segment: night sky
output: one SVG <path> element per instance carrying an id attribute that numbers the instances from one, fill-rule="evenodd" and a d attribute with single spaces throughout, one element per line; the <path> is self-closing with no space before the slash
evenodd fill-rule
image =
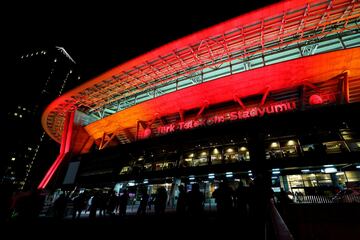
<path id="1" fill-rule="evenodd" d="M 78 5 L 62 3 L 58 5 L 46 6 L 36 6 L 33 1 L 27 5 L 15 3 L 9 10 L 13 15 L 9 13 L 4 25 L 6 48 L 9 52 L 9 58 L 15 59 L 30 50 L 45 47 L 60 46 L 64 47 L 77 63 L 81 74 L 81 82 L 86 81 L 123 62 L 138 56 L 162 45 L 202 29 L 232 18 L 249 11 L 271 3 L 278 2 L 278 0 L 257 1 L 241 0 L 235 3 L 231 2 L 211 3 L 207 1 L 202 4 L 183 1 L 170 1 L 166 4 L 154 3 L 154 1 L 126 1 L 126 5 L 100 2 L 93 3 L 89 1 L 82 5 Z"/>

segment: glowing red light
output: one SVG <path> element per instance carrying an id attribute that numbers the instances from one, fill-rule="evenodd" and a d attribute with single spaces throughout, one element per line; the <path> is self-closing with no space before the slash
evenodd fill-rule
<path id="1" fill-rule="evenodd" d="M 150 128 L 146 128 L 144 131 L 143 136 L 145 138 L 149 137 L 151 134 L 151 129 Z"/>
<path id="2" fill-rule="evenodd" d="M 316 94 L 314 94 L 310 96 L 309 101 L 310 105 L 318 105 L 323 104 L 323 99 L 320 95 Z"/>

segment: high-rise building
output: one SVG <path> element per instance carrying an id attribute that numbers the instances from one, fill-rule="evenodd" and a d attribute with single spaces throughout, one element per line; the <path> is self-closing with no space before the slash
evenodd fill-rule
<path id="1" fill-rule="evenodd" d="M 51 99 L 60 95 L 66 88 L 73 87 L 79 75 L 75 72 L 75 62 L 65 50 L 64 48 L 58 47 L 52 47 L 52 48 L 29 51 L 17 57 L 13 63 L 12 76 L 9 89 L 12 93 L 6 95 L 6 99 L 5 110 L 2 114 L 3 131 L 6 139 L 1 152 L 2 161 L 0 174 L 2 183 L 13 183 L 17 189 L 25 189 L 37 184 L 44 171 L 48 168 L 49 164 L 56 154 L 56 147 L 51 139 L 45 135 L 41 126 L 40 117 L 43 110 Z"/>

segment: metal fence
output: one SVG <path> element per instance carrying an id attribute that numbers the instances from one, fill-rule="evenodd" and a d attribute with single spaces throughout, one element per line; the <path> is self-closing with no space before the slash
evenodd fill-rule
<path id="1" fill-rule="evenodd" d="M 319 204 L 338 203 L 360 203 L 360 196 L 358 195 L 354 195 L 334 196 L 329 196 L 313 195 L 309 195 L 307 196 L 303 196 L 297 197 L 294 199 L 294 203 L 314 203 Z"/>

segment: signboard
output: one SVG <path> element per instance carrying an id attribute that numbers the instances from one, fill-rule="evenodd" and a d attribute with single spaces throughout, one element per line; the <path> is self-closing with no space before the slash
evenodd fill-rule
<path id="1" fill-rule="evenodd" d="M 168 124 L 163 126 L 159 126 L 157 129 L 158 134 L 161 135 L 183 130 L 192 129 L 205 126 L 209 126 L 226 122 L 247 119 L 257 117 L 262 117 L 265 115 L 269 115 L 277 113 L 291 111 L 296 109 L 296 101 L 291 101 L 289 102 L 275 103 L 265 106 L 254 107 L 243 110 L 227 112 L 222 114 L 218 114 L 211 116 L 198 118 L 185 121 Z"/>

